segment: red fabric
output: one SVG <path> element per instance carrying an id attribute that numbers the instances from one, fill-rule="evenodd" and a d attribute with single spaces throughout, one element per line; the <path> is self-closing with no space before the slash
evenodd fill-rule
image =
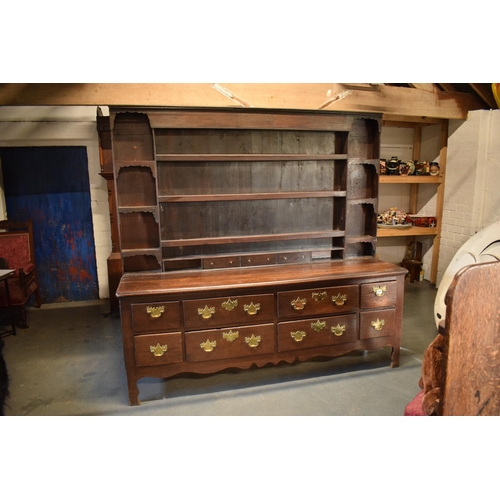
<path id="1" fill-rule="evenodd" d="M 27 233 L 13 234 L 0 234 L 0 256 L 6 260 L 10 269 L 16 269 L 25 268 L 25 273 L 27 267 L 31 261 L 29 240 L 29 236 Z"/>
<path id="2" fill-rule="evenodd" d="M 423 410 L 422 401 L 424 396 L 424 392 L 425 391 L 421 390 L 410 403 L 407 404 L 404 411 L 404 416 L 426 416 Z"/>
<path id="3" fill-rule="evenodd" d="M 24 305 L 36 288 L 36 283 L 33 281 L 28 287 L 25 294 L 19 285 L 19 280 L 15 278 L 8 278 L 9 294 L 12 306 Z M 4 283 L 0 283 L 0 306 L 7 306 L 7 301 Z"/>

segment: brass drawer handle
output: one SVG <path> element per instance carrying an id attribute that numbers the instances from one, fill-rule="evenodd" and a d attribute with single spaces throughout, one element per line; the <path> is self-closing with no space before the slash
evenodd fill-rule
<path id="1" fill-rule="evenodd" d="M 331 332 L 336 336 L 342 336 L 342 335 L 345 331 L 346 327 L 347 326 L 338 324 L 337 326 L 333 327 L 331 327 Z"/>
<path id="2" fill-rule="evenodd" d="M 312 323 L 311 324 L 311 328 L 317 332 L 321 331 L 322 329 L 326 328 L 326 322 L 324 321 L 317 320 L 316 322 Z"/>
<path id="3" fill-rule="evenodd" d="M 291 337 L 297 342 L 301 342 L 306 335 L 306 332 L 302 331 L 295 331 L 290 333 Z"/>
<path id="4" fill-rule="evenodd" d="M 245 304 L 244 307 L 244 311 L 248 313 L 250 315 L 255 315 L 260 309 L 260 303 L 255 304 L 252 302 L 249 304 Z"/>
<path id="5" fill-rule="evenodd" d="M 215 309 L 216 308 L 212 307 L 211 308 L 206 305 L 204 308 L 198 308 L 198 314 L 202 316 L 203 319 L 209 319 L 215 313 Z"/>
<path id="6" fill-rule="evenodd" d="M 158 307 L 151 306 L 147 306 L 146 311 L 152 318 L 159 318 L 165 311 L 165 307 L 163 306 L 156 306 Z"/>
<path id="7" fill-rule="evenodd" d="M 231 311 L 238 306 L 238 300 L 233 300 L 229 298 L 230 299 L 228 299 L 222 303 L 221 307 L 226 310 L 229 311 Z"/>
<path id="8" fill-rule="evenodd" d="M 295 310 L 303 310 L 305 306 L 306 302 L 306 299 L 302 299 L 299 297 L 298 296 L 295 300 L 291 301 L 291 305 L 294 309 Z"/>
<path id="9" fill-rule="evenodd" d="M 200 343 L 200 347 L 206 352 L 211 352 L 216 346 L 217 345 L 215 339 L 214 341 L 210 341 L 208 338 L 206 342 L 204 342 Z"/>
<path id="10" fill-rule="evenodd" d="M 371 326 L 377 331 L 383 330 L 382 329 L 385 324 L 385 320 L 377 318 L 377 320 L 373 321 L 371 321 Z"/>
<path id="11" fill-rule="evenodd" d="M 155 346 L 150 346 L 150 351 L 154 356 L 159 357 L 163 355 L 168 350 L 168 346 L 166 345 L 160 345 L 160 343 L 159 343 Z"/>
<path id="12" fill-rule="evenodd" d="M 376 295 L 374 296 L 380 297 L 382 296 L 387 292 L 385 284 L 384 286 L 374 286 L 373 289 L 373 293 Z"/>
<path id="13" fill-rule="evenodd" d="M 340 306 L 344 305 L 347 299 L 347 295 L 343 295 L 339 293 L 335 296 L 332 296 L 332 302 L 336 303 L 335 304 L 335 305 Z"/>
<path id="14" fill-rule="evenodd" d="M 222 333 L 223 339 L 229 342 L 233 342 L 235 339 L 239 337 L 239 332 L 230 330 L 229 332 L 224 332 Z"/>
<path id="15" fill-rule="evenodd" d="M 325 291 L 321 292 L 313 292 L 312 295 L 313 300 L 314 300 L 318 302 L 323 301 L 327 296 L 327 292 Z"/>
<path id="16" fill-rule="evenodd" d="M 245 341 L 250 347 L 255 348 L 258 346 L 261 341 L 261 336 L 255 336 L 253 333 L 251 337 L 245 337 Z"/>

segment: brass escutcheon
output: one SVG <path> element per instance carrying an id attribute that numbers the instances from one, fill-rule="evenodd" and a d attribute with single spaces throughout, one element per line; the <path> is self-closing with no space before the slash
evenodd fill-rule
<path id="1" fill-rule="evenodd" d="M 378 331 L 382 330 L 382 329 L 385 324 L 385 320 L 380 320 L 378 317 L 377 320 L 373 321 L 371 321 L 371 325 L 374 329 Z"/>
<path id="2" fill-rule="evenodd" d="M 149 315 L 153 318 L 158 318 L 163 314 L 165 310 L 165 306 L 159 306 L 155 307 L 151 306 L 147 306 L 146 310 Z"/>
<path id="3" fill-rule="evenodd" d="M 200 347 L 206 352 L 211 352 L 216 346 L 216 341 L 210 341 L 208 338 L 206 342 L 204 342 L 200 343 Z"/>
<path id="4" fill-rule="evenodd" d="M 347 299 L 347 295 L 343 295 L 339 293 L 335 296 L 332 296 L 332 302 L 334 302 L 337 306 L 341 306 L 344 305 Z"/>
<path id="5" fill-rule="evenodd" d="M 198 309 L 198 314 L 202 316 L 203 319 L 209 319 L 215 312 L 215 308 L 213 307 L 210 308 L 206 305 L 203 309 L 201 308 Z"/>
<path id="6" fill-rule="evenodd" d="M 306 302 L 306 299 L 302 299 L 299 297 L 296 298 L 296 299 L 291 302 L 291 306 L 295 309 L 293 310 L 303 310 L 305 306 Z"/>
<path id="7" fill-rule="evenodd" d="M 226 310 L 229 311 L 231 311 L 238 306 L 238 300 L 233 300 L 229 298 L 221 304 L 221 307 Z"/>
<path id="8" fill-rule="evenodd" d="M 233 342 L 235 339 L 239 337 L 239 332 L 230 330 L 229 332 L 224 332 L 222 333 L 223 339 L 224 339 L 229 342 Z"/>
<path id="9" fill-rule="evenodd" d="M 253 333 L 251 337 L 245 337 L 245 341 L 250 347 L 255 348 L 258 346 L 261 340 L 261 336 L 255 336 Z"/>
<path id="10" fill-rule="evenodd" d="M 168 346 L 166 345 L 161 346 L 159 342 L 156 346 L 150 346 L 150 351 L 153 355 L 158 357 L 163 355 L 168 350 Z"/>
<path id="11" fill-rule="evenodd" d="M 312 293 L 312 297 L 315 301 L 319 302 L 324 300 L 327 296 L 327 292 L 325 291 L 321 292 L 314 292 Z"/>
<path id="12" fill-rule="evenodd" d="M 338 324 L 337 326 L 333 327 L 331 327 L 331 332 L 336 336 L 342 336 L 342 335 L 345 331 L 346 327 L 347 326 Z"/>
<path id="13" fill-rule="evenodd" d="M 247 304 L 244 305 L 244 311 L 248 313 L 247 314 L 251 315 L 255 315 L 260 309 L 260 303 L 254 304 L 252 301 L 249 305 Z"/>
<path id="14" fill-rule="evenodd" d="M 373 289 L 374 294 L 378 297 L 383 296 L 386 292 L 386 287 L 385 285 L 383 286 L 374 286 Z"/>
<path id="15" fill-rule="evenodd" d="M 323 329 L 326 328 L 326 322 L 324 321 L 317 320 L 316 322 L 312 323 L 311 324 L 311 328 L 317 332 L 318 332 Z"/>
<path id="16" fill-rule="evenodd" d="M 290 333 L 291 337 L 297 342 L 301 342 L 306 335 L 306 332 L 302 331 L 294 331 Z"/>

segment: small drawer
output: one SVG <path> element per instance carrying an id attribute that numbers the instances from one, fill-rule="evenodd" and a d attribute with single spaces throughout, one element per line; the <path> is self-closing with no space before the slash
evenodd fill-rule
<path id="1" fill-rule="evenodd" d="M 250 254 L 252 255 L 241 256 L 241 267 L 248 266 L 259 266 L 272 265 L 276 264 L 276 254 Z"/>
<path id="2" fill-rule="evenodd" d="M 147 332 L 163 332 L 180 328 L 180 305 L 178 301 L 170 302 L 150 302 L 131 304 L 131 314 L 132 328 L 134 333 Z"/>
<path id="3" fill-rule="evenodd" d="M 314 315 L 334 314 L 358 310 L 358 285 L 349 285 L 347 286 L 331 287 L 327 288 L 302 290 L 287 292 L 279 292 L 278 296 L 279 318 L 291 318 Z"/>
<path id="4" fill-rule="evenodd" d="M 278 351 L 283 352 L 314 347 L 333 345 L 357 341 L 357 327 L 356 314 L 345 315 L 333 316 L 288 322 L 283 322 L 278 324 Z"/>
<path id="5" fill-rule="evenodd" d="M 186 350 L 186 360 L 189 362 L 197 362 L 208 361 L 216 359 L 225 359 L 264 354 L 274 353 L 275 349 L 275 345 L 274 324 L 265 324 L 263 325 L 239 327 L 235 326 L 227 329 L 217 329 L 189 332 L 185 334 Z"/>
<path id="6" fill-rule="evenodd" d="M 177 332 L 173 333 L 153 334 L 139 335 L 134 337 L 135 358 L 137 366 L 151 366 L 182 362 L 183 361 L 182 350 L 182 342 L 181 333 Z"/>
<path id="7" fill-rule="evenodd" d="M 311 258 L 311 252 L 298 252 L 296 253 L 285 253 L 277 255 L 277 263 L 280 264 L 305 263 L 310 262 Z"/>
<path id="8" fill-rule="evenodd" d="M 219 257 L 207 258 L 203 259 L 203 269 L 216 269 L 229 268 L 240 267 L 240 256 L 234 256 L 232 257 Z"/>
<path id="9" fill-rule="evenodd" d="M 233 296 L 232 297 L 210 298 L 198 300 L 187 300 L 183 302 L 184 314 L 184 320 L 186 329 L 202 329 L 232 325 L 262 323 L 274 320 L 275 308 L 274 296 L 271 294 L 263 295 Z"/>
<path id="10" fill-rule="evenodd" d="M 390 308 L 388 309 L 382 309 L 375 311 L 366 311 L 360 312 L 360 339 L 363 340 L 380 337 L 392 336 L 398 333 L 396 329 L 396 312 L 394 308 Z"/>
<path id="11" fill-rule="evenodd" d="M 396 281 L 389 281 L 385 282 L 379 282 L 361 285 L 361 308 L 365 309 L 369 308 L 388 307 L 396 305 L 397 283 Z"/>

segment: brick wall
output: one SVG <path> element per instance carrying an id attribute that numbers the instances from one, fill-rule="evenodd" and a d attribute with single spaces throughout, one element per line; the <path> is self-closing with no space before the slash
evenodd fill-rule
<path id="1" fill-rule="evenodd" d="M 466 121 L 450 121 L 447 158 L 447 167 L 443 216 L 437 284 L 438 286 L 447 267 L 461 246 L 478 231 L 500 220 L 500 128 L 500 110 L 470 112 Z"/>

